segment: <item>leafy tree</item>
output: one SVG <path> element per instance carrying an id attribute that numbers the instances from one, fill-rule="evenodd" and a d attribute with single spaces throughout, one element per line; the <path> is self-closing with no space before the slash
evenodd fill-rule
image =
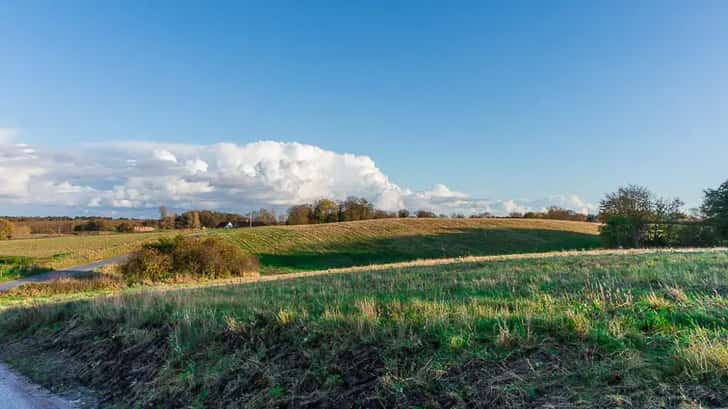
<path id="1" fill-rule="evenodd" d="M 728 179 L 716 189 L 706 189 L 704 192 L 705 196 L 701 209 L 707 223 L 711 224 L 715 229 L 717 234 L 723 239 L 728 239 Z"/>
<path id="2" fill-rule="evenodd" d="M 402 209 L 398 211 L 398 217 L 401 218 L 406 218 L 410 217 L 410 211 L 406 209 Z"/>
<path id="3" fill-rule="evenodd" d="M 374 216 L 374 206 L 364 198 L 349 197 L 340 205 L 339 214 L 340 221 L 351 221 L 372 219 Z"/>
<path id="4" fill-rule="evenodd" d="M 314 217 L 313 218 L 314 213 L 312 207 L 309 205 L 297 205 L 289 208 L 288 211 L 288 216 L 286 220 L 286 224 L 291 225 L 309 224 L 313 221 Z"/>
<path id="5" fill-rule="evenodd" d="M 390 212 L 378 209 L 375 209 L 373 214 L 373 218 L 376 219 L 396 218 L 398 213 Z"/>
<path id="6" fill-rule="evenodd" d="M 202 226 L 199 211 L 189 211 L 184 213 L 176 219 L 175 224 L 176 228 L 189 229 L 200 229 Z"/>
<path id="7" fill-rule="evenodd" d="M 602 230 L 602 236 L 609 245 L 616 246 L 641 247 L 647 225 L 653 218 L 654 213 L 653 209 L 654 195 L 646 187 L 634 185 L 619 187 L 617 191 L 609 194 L 600 202 L 600 219 L 606 224 Z"/>
<path id="8" fill-rule="evenodd" d="M 587 215 L 576 212 L 572 210 L 566 209 L 556 206 L 551 206 L 546 212 L 544 218 L 548 219 L 565 220 L 580 221 L 584 221 L 587 219 Z"/>
<path id="9" fill-rule="evenodd" d="M 418 210 L 416 213 L 416 217 L 419 218 L 436 218 L 437 216 L 434 212 L 423 210 Z"/>
<path id="10" fill-rule="evenodd" d="M 608 246 L 631 247 L 675 245 L 681 245 L 679 232 L 684 229 L 678 225 L 684 221 L 686 216 L 680 211 L 684 203 L 678 199 L 669 200 L 657 197 L 644 186 L 630 185 L 625 187 L 620 187 L 616 192 L 610 193 L 600 202 L 600 210 L 599 219 L 606 224 L 601 228 L 601 235 Z"/>
<path id="11" fill-rule="evenodd" d="M 2 219 L 0 219 L 0 240 L 7 240 L 12 238 L 14 233 L 14 225 L 10 222 L 6 220 Z"/>
<path id="12" fill-rule="evenodd" d="M 321 199 L 314 204 L 313 217 L 316 223 L 326 223 L 338 221 L 339 217 L 338 212 L 339 208 L 337 204 L 333 201 L 329 199 Z"/>
<path id="13" fill-rule="evenodd" d="M 273 225 L 277 224 L 277 219 L 274 211 L 262 208 L 256 212 L 253 219 L 253 224 L 258 226 L 263 225 Z"/>
<path id="14" fill-rule="evenodd" d="M 97 218 L 99 219 L 93 219 L 86 222 L 78 225 L 74 227 L 74 231 L 111 231 L 115 229 L 110 219 Z"/>
<path id="15" fill-rule="evenodd" d="M 128 222 L 122 222 L 116 226 L 116 231 L 122 233 L 130 233 L 134 232 L 134 230 L 135 224 Z"/>

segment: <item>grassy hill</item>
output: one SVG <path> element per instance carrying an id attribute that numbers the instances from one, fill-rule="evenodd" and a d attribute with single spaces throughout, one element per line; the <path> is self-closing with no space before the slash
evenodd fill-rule
<path id="1" fill-rule="evenodd" d="M 126 254 L 136 250 L 144 243 L 156 240 L 162 237 L 174 235 L 174 232 L 156 232 L 152 233 L 136 233 L 64 236 L 19 239 L 0 241 L 0 256 L 6 256 L 3 258 L 20 257 L 29 259 L 37 266 L 56 269 L 78 265 Z"/>
<path id="2" fill-rule="evenodd" d="M 509 408 L 720 407 L 728 406 L 728 312 L 728 251 L 697 253 L 581 256 L 423 267 L 292 279 L 212 288 L 131 292 L 89 300 L 32 304 L 0 310 L 0 357 L 44 384 L 60 388 L 78 384 L 96 389 L 108 405 L 143 407 L 351 408 L 356 407 L 505 407 Z"/>
<path id="3" fill-rule="evenodd" d="M 260 258 L 264 273 L 299 271 L 434 258 L 534 252 L 594 248 L 600 245 L 597 225 L 591 223 L 544 220 L 492 219 L 384 219 L 319 225 L 279 226 L 210 231 L 206 234 L 220 235 Z M 129 253 L 137 249 L 144 243 L 181 233 L 176 231 L 150 233 L 67 236 L 0 241 L 0 256 L 28 258 L 38 267 L 56 269 L 95 261 Z"/>
<path id="4" fill-rule="evenodd" d="M 331 268 L 446 257 L 473 256 L 595 248 L 601 246 L 598 237 L 598 225 L 591 223 L 549 220 L 517 219 L 382 219 L 351 222 L 314 225 L 261 227 L 252 229 L 240 229 L 218 233 L 247 251 L 259 256 L 265 272 L 282 272 Z"/>

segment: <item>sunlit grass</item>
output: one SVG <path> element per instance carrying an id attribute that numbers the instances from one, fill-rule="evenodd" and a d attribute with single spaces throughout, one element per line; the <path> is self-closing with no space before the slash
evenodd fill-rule
<path id="1" fill-rule="evenodd" d="M 610 407 L 627 402 L 635 408 L 662 401 L 661 406 L 711 406 L 728 404 L 728 393 L 723 386 L 728 378 L 728 252 L 581 256 L 403 268 L 370 272 L 310 277 L 209 288 L 157 291 L 140 288 L 91 300 L 8 308 L 0 314 L 0 345 L 26 343 L 29 350 L 43 350 L 62 365 L 70 364 L 60 358 L 70 352 L 92 356 L 94 361 L 74 361 L 74 370 L 92 374 L 98 388 L 109 383 L 124 392 L 117 398 L 129 404 L 164 402 L 172 396 L 188 401 L 223 402 L 252 407 L 291 402 L 313 392 L 334 399 L 345 394 L 362 366 L 373 385 L 360 399 L 376 397 L 391 406 L 411 407 L 420 399 L 432 403 L 451 395 L 460 396 L 466 406 L 486 398 L 515 407 L 570 404 L 579 407 Z M 110 339 L 119 351 L 158 346 L 153 376 L 145 384 L 116 384 L 112 375 L 94 369 L 93 362 L 108 360 L 114 371 L 129 371 L 122 357 L 103 355 Z M 251 388 L 234 396 L 223 391 Z"/>

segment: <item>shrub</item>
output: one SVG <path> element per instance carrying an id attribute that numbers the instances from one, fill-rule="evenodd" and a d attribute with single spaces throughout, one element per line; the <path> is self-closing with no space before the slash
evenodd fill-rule
<path id="1" fill-rule="evenodd" d="M 88 231 L 110 231 L 114 230 L 114 227 L 110 220 L 104 219 L 93 219 L 83 223 L 75 226 L 74 230 L 79 232 Z"/>
<path id="2" fill-rule="evenodd" d="M 256 258 L 243 252 L 240 248 L 219 238 L 213 238 L 201 239 L 179 236 L 175 238 L 163 238 L 154 243 L 147 244 L 124 264 L 121 269 L 122 274 L 128 283 L 176 281 L 186 279 L 214 279 L 238 277 L 257 272 L 259 266 Z"/>
<path id="3" fill-rule="evenodd" d="M 635 242 L 635 238 L 639 233 L 637 227 L 626 218 L 617 216 L 613 216 L 608 218 L 605 224 L 600 228 L 600 235 L 604 243 L 605 247 L 631 247 Z"/>
<path id="4" fill-rule="evenodd" d="M 6 220 L 2 219 L 0 219 L 0 240 L 6 240 L 11 239 L 14 233 L 14 225 L 10 222 Z"/>
<path id="5" fill-rule="evenodd" d="M 116 231 L 122 233 L 131 233 L 135 231 L 135 224 L 127 222 L 123 222 L 116 226 Z"/>

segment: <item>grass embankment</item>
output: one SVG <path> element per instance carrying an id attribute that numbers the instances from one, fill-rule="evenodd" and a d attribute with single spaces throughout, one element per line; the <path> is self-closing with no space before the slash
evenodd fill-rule
<path id="1" fill-rule="evenodd" d="M 76 235 L 0 241 L 0 256 L 22 257 L 29 260 L 36 267 L 47 269 L 57 269 L 74 266 L 127 254 L 140 248 L 142 244 L 156 240 L 162 237 L 170 237 L 180 232 L 155 232 L 153 233 L 129 233 L 94 235 Z"/>
<path id="2" fill-rule="evenodd" d="M 79 383 L 97 388 L 110 404 L 137 407 L 480 407 L 676 407 L 725 406 L 728 402 L 728 252 L 585 256 L 408 268 L 366 273 L 332 275 L 213 288 L 132 293 L 94 299 L 6 309 L 0 313 L 0 356 L 47 384 L 61 387 Z"/>
<path id="3" fill-rule="evenodd" d="M 46 271 L 49 269 L 37 266 L 36 266 L 31 258 L 27 257 L 13 256 L 0 256 L 0 283 L 19 279 L 31 275 Z"/>
<path id="4" fill-rule="evenodd" d="M 258 256 L 264 273 L 302 271 L 437 258 L 537 252 L 578 249 L 590 249 L 599 247 L 598 225 L 593 223 L 526 219 L 382 219 L 354 222 L 293 226 L 279 226 L 223 231 L 218 233 L 250 253 Z"/>

